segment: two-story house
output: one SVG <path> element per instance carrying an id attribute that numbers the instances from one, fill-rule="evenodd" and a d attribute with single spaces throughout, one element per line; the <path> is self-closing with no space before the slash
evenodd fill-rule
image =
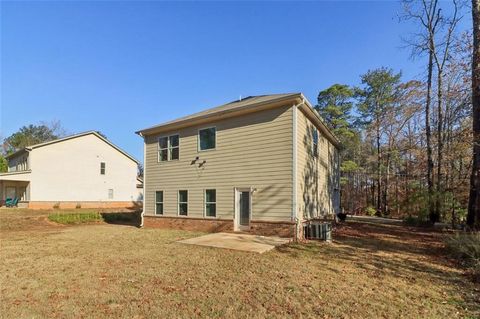
<path id="1" fill-rule="evenodd" d="M 0 197 L 3 201 L 8 198 L 20 198 L 20 207 L 37 208 L 66 208 L 129 207 L 140 205 L 143 198 L 143 189 L 139 188 L 140 181 L 137 179 L 138 161 L 95 131 L 90 131 L 27 147 L 7 156 L 8 164 L 8 172 L 0 174 Z"/>
<path id="2" fill-rule="evenodd" d="M 136 132 L 144 138 L 144 208 L 142 221 L 144 226 L 212 231 L 248 231 L 253 233 L 269 235 L 292 236 L 301 232 L 303 222 L 316 218 L 329 218 L 339 211 L 339 160 L 338 155 L 339 141 L 325 125 L 319 115 L 301 93 L 253 96 L 145 129 Z"/>

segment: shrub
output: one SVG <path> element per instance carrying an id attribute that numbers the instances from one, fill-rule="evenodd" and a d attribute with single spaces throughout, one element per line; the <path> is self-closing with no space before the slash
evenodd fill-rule
<path id="1" fill-rule="evenodd" d="M 451 255 L 455 258 L 464 266 L 465 266 L 472 275 L 473 279 L 478 282 L 480 282 L 480 233 L 476 232 L 474 233 L 458 233 L 453 236 L 448 237 L 446 241 L 446 245 Z"/>
<path id="2" fill-rule="evenodd" d="M 375 216 L 377 212 L 377 211 L 374 207 L 370 206 L 368 206 L 365 210 L 366 215 L 371 216 Z"/>
<path id="3" fill-rule="evenodd" d="M 404 224 L 408 226 L 431 226 L 429 222 L 425 217 L 421 216 L 415 216 L 409 215 L 403 219 Z"/>
<path id="4" fill-rule="evenodd" d="M 55 222 L 62 224 L 77 224 L 102 221 L 102 216 L 97 212 L 86 212 L 84 213 L 58 213 L 50 214 L 48 217 L 49 220 Z"/>

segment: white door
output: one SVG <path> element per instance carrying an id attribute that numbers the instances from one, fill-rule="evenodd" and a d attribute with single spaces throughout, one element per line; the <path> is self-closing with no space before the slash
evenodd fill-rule
<path id="1" fill-rule="evenodd" d="M 235 226 L 234 231 L 240 231 L 249 230 L 250 228 L 251 211 L 252 203 L 251 188 L 236 188 L 235 191 Z"/>

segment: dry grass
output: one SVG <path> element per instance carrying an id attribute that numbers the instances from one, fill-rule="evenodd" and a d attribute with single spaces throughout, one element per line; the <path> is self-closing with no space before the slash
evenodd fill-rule
<path id="1" fill-rule="evenodd" d="M 135 227 L 103 224 L 74 226 L 61 226 L 47 222 L 48 213 L 22 210 L 0 210 L 1 241 L 0 262 L 0 316 L 7 318 L 79 317 L 174 318 L 203 317 L 278 318 L 283 317 L 344 318 L 415 318 L 480 317 L 479 287 L 470 282 L 444 257 L 440 234 L 416 231 L 400 226 L 388 226 L 354 222 L 348 223 L 338 230 L 334 244 L 313 243 L 302 245 L 290 245 L 261 255 L 257 254 L 178 244 L 177 240 L 199 235 L 191 232 L 153 229 L 139 229 Z"/>

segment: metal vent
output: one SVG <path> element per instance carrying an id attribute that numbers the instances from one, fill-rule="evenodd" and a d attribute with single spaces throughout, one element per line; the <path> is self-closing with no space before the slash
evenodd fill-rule
<path id="1" fill-rule="evenodd" d="M 314 239 L 318 240 L 331 241 L 332 239 L 332 227 L 331 223 L 319 222 L 311 222 L 305 225 L 304 226 L 304 235 L 305 239 Z"/>

